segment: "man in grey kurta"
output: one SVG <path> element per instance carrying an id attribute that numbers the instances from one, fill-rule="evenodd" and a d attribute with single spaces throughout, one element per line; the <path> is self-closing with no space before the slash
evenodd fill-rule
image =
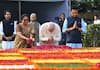
<path id="1" fill-rule="evenodd" d="M 36 44 L 37 45 L 39 45 L 39 30 L 40 24 L 41 23 L 37 22 L 37 18 L 36 13 L 32 13 L 30 16 L 30 21 L 29 25 L 30 23 L 33 29 L 34 27 L 34 36 Z"/>

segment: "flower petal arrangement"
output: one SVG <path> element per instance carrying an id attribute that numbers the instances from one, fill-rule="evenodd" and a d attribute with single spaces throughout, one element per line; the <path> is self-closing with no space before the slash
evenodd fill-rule
<path id="1" fill-rule="evenodd" d="M 71 69 L 80 70 L 98 70 L 100 67 L 100 49 L 98 48 L 89 48 L 73 49 L 71 48 L 66 46 L 62 46 L 48 45 L 43 45 L 41 46 L 29 48 L 14 49 L 0 50 L 0 70 L 73 70 Z"/>

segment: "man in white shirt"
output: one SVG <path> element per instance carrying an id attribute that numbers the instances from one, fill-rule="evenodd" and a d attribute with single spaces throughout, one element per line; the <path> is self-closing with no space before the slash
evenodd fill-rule
<path id="1" fill-rule="evenodd" d="M 3 49 L 7 49 L 14 48 L 14 42 L 16 31 L 16 24 L 17 22 L 13 20 L 12 20 L 11 16 L 11 12 L 7 10 L 6 10 L 4 14 L 5 19 L 0 22 L 0 35 L 2 35 L 2 47 Z"/>
<path id="2" fill-rule="evenodd" d="M 43 24 L 42 24 L 39 31 L 39 37 L 42 45 L 43 44 L 51 44 L 58 45 L 60 40 L 61 40 L 61 30 L 58 24 L 53 22 L 47 22 Z"/>

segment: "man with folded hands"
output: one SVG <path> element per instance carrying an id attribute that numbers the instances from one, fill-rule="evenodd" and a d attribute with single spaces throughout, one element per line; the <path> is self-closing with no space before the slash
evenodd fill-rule
<path id="1" fill-rule="evenodd" d="M 42 45 L 45 44 L 51 44 L 58 45 L 60 40 L 61 40 L 61 32 L 60 28 L 58 24 L 53 22 L 47 22 L 43 24 L 42 24 L 39 31 L 39 35 L 40 41 Z"/>

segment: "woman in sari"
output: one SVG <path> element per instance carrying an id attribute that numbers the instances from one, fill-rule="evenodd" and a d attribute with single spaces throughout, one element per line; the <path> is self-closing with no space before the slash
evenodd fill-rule
<path id="1" fill-rule="evenodd" d="M 21 23 L 18 24 L 16 30 L 16 35 L 14 47 L 17 48 L 28 48 L 32 47 L 35 42 L 34 41 L 34 32 L 33 28 L 30 28 L 32 27 L 28 24 L 29 22 L 29 17 L 25 14 L 23 15 L 22 15 L 21 19 Z"/>

